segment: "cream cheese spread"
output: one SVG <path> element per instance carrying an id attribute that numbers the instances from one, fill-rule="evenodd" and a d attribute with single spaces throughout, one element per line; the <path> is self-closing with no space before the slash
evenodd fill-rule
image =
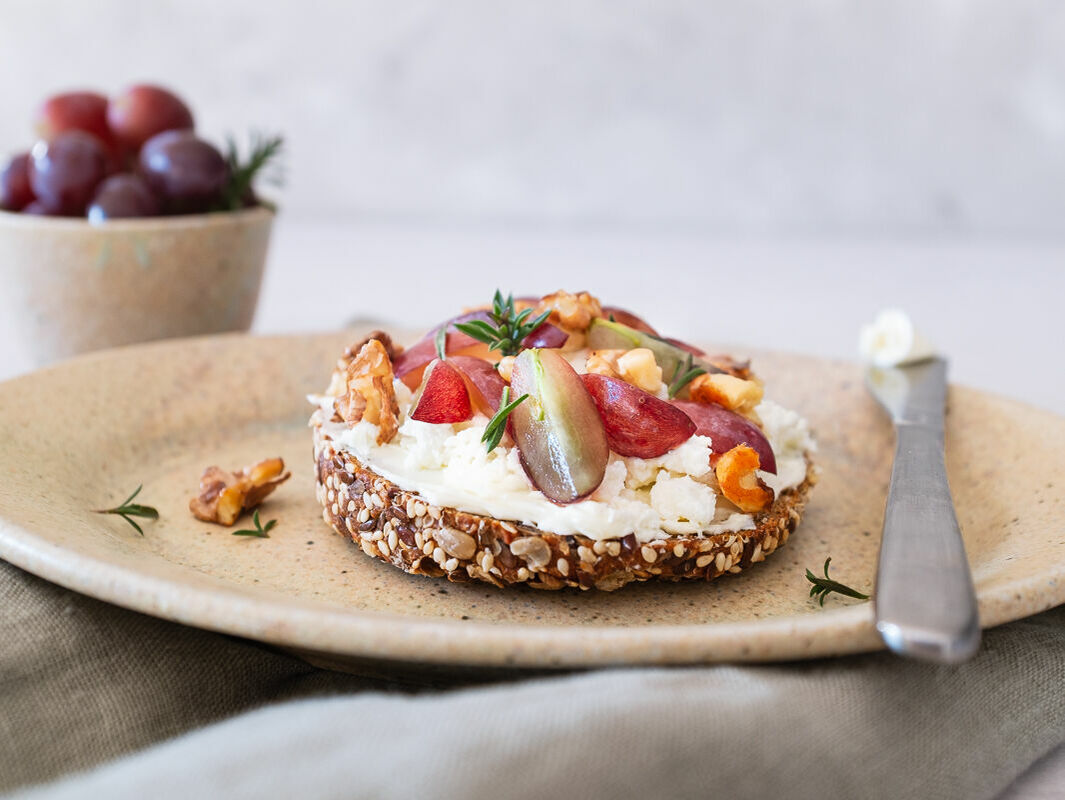
<path id="1" fill-rule="evenodd" d="M 515 447 L 498 447 L 488 453 L 481 439 L 488 419 L 481 415 L 460 424 L 430 424 L 410 419 L 411 391 L 397 379 L 395 385 L 402 423 L 395 438 L 383 445 L 376 445 L 378 426 L 364 420 L 352 426 L 325 421 L 333 416 L 333 397 L 312 397 L 322 407 L 316 421 L 338 449 L 351 452 L 360 462 L 393 483 L 416 492 L 432 504 L 528 524 L 563 535 L 580 533 L 595 540 L 613 539 L 632 533 L 643 543 L 674 534 L 713 534 L 754 529 L 753 517 L 717 508 L 718 495 L 711 486 L 710 437 L 694 436 L 667 454 L 653 459 L 624 458 L 611 453 L 602 484 L 586 499 L 563 506 L 551 502 L 529 482 Z M 765 400 L 756 408 L 776 457 L 777 475 L 761 472 L 762 479 L 777 492 L 800 485 L 807 475 L 806 452 L 816 450 L 805 420 L 796 413 Z"/>

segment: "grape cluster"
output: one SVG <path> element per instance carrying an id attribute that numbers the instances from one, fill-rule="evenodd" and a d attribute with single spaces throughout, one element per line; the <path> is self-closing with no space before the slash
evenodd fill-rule
<path id="1" fill-rule="evenodd" d="M 111 99 L 95 92 L 81 91 L 58 94 L 45 101 L 38 112 L 34 129 L 39 138 L 28 153 L 15 154 L 0 172 L 0 209 L 30 214 L 87 218 L 94 223 L 116 218 L 196 213 L 259 204 L 246 174 L 241 176 L 234 152 L 226 155 L 194 133 L 194 118 L 187 105 L 175 94 L 159 86 L 134 85 Z M 232 183 L 242 178 L 241 196 L 233 202 Z"/>

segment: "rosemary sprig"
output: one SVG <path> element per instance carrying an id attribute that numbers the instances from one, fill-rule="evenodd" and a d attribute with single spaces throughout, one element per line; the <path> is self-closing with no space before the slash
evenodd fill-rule
<path id="1" fill-rule="evenodd" d="M 807 568 L 806 577 L 813 585 L 810 591 L 810 597 L 817 597 L 822 607 L 827 595 L 833 592 L 857 599 L 869 599 L 869 595 L 860 592 L 829 577 L 829 565 L 831 561 L 831 556 L 825 560 L 823 578 L 816 576 Z"/>
<path id="2" fill-rule="evenodd" d="M 506 428 L 506 422 L 511 412 L 530 395 L 524 394 L 513 402 L 509 402 L 509 387 L 504 386 L 499 409 L 487 425 L 481 440 L 487 447 L 487 451 L 490 452 L 499 445 Z"/>
<path id="3" fill-rule="evenodd" d="M 246 161 L 241 161 L 237 145 L 233 137 L 228 137 L 225 159 L 229 169 L 229 178 L 223 190 L 222 209 L 227 210 L 237 210 L 245 207 L 253 190 L 255 180 L 266 166 L 278 157 L 283 147 L 283 138 L 279 136 L 266 136 L 254 132 L 251 137 L 251 147 Z M 281 171 L 276 171 L 272 177 L 272 183 L 281 184 Z M 261 205 L 270 205 L 259 200 Z"/>
<path id="4" fill-rule="evenodd" d="M 143 529 L 131 517 L 137 517 L 155 520 L 159 518 L 159 512 L 153 507 L 132 503 L 144 486 L 140 484 L 135 491 L 120 505 L 110 509 L 96 510 L 96 513 L 119 515 L 133 527 L 139 534 L 144 535 Z"/>
<path id="5" fill-rule="evenodd" d="M 706 374 L 707 370 L 701 366 L 694 365 L 693 360 L 693 356 L 689 352 L 685 363 L 677 365 L 668 390 L 668 397 L 671 399 L 681 392 L 692 380 L 700 375 Z"/>
<path id="6" fill-rule="evenodd" d="M 435 336 L 435 343 L 437 355 L 440 360 L 446 360 L 446 344 L 447 330 L 448 326 L 446 324 L 440 326 Z"/>
<path id="7" fill-rule="evenodd" d="M 512 293 L 504 299 L 501 293 L 497 288 L 493 300 L 493 307 L 489 314 L 494 325 L 484 320 L 474 320 L 454 324 L 455 328 L 477 340 L 488 345 L 490 349 L 498 350 L 505 356 L 517 355 L 522 348 L 522 341 L 533 331 L 542 325 L 550 315 L 550 311 L 546 311 L 530 320 L 533 311 L 532 307 L 516 312 Z"/>
<path id="8" fill-rule="evenodd" d="M 258 509 L 256 509 L 253 516 L 254 529 L 243 529 L 231 532 L 234 536 L 250 536 L 260 538 L 269 538 L 268 532 L 276 526 L 277 520 L 275 519 L 268 521 L 265 526 L 261 525 L 259 515 Z"/>

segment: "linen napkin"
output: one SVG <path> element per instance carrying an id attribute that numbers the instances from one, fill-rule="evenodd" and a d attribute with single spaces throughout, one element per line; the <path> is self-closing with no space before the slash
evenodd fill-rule
<path id="1" fill-rule="evenodd" d="M 64 591 L 0 561 L 0 792 L 22 786 L 17 798 L 154 798 L 225 797 L 378 798 L 388 797 L 743 798 L 992 798 L 1065 736 L 1065 607 L 988 632 L 978 658 L 957 668 L 917 664 L 880 654 L 777 665 L 608 670 L 441 691 L 317 670 L 296 659 L 249 642 L 156 620 Z"/>

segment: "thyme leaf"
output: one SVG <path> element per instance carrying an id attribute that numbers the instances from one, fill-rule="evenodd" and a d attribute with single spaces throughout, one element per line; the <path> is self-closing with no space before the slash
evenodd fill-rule
<path id="1" fill-rule="evenodd" d="M 692 354 L 688 353 L 686 362 L 677 365 L 668 390 L 668 396 L 671 400 L 684 389 L 692 380 L 700 375 L 707 374 L 707 370 L 703 366 L 694 365 Z"/>
<path id="2" fill-rule="evenodd" d="M 144 535 L 143 528 L 131 518 L 136 517 L 155 520 L 159 518 L 159 513 L 154 507 L 138 504 L 132 502 L 142 490 L 143 485 L 139 485 L 135 491 L 120 505 L 109 509 L 96 510 L 96 513 L 119 515 L 135 529 L 140 535 Z"/>
<path id="3" fill-rule="evenodd" d="M 493 300 L 493 307 L 489 314 L 491 322 L 484 320 L 473 320 L 454 324 L 455 328 L 477 340 L 488 345 L 490 349 L 498 350 L 505 356 L 517 355 L 522 350 L 522 343 L 525 338 L 544 323 L 550 315 L 550 309 L 530 320 L 533 311 L 532 307 L 516 312 L 512 293 L 505 298 L 497 288 Z"/>
<path id="4" fill-rule="evenodd" d="M 810 591 L 810 597 L 817 597 L 822 607 L 827 595 L 833 592 L 850 597 L 864 600 L 869 599 L 869 595 L 860 592 L 844 584 L 829 578 L 829 568 L 831 557 L 825 560 L 824 569 L 824 578 L 815 575 L 807 568 L 805 578 L 813 584 Z"/>
<path id="5" fill-rule="evenodd" d="M 435 336 L 435 343 L 437 355 L 440 360 L 446 360 L 446 351 L 447 325 L 441 325 Z"/>
<path id="6" fill-rule="evenodd" d="M 488 453 L 498 446 L 506 429 L 506 422 L 511 412 L 530 396 L 526 393 L 512 402 L 508 402 L 510 387 L 504 387 L 501 398 L 499 409 L 487 425 L 481 441 L 486 444 Z"/>
<path id="7" fill-rule="evenodd" d="M 275 519 L 268 521 L 264 527 L 260 522 L 259 513 L 257 508 L 253 515 L 254 529 L 243 529 L 231 532 L 234 536 L 250 536 L 260 538 L 269 538 L 268 532 L 276 526 L 277 520 Z"/>

